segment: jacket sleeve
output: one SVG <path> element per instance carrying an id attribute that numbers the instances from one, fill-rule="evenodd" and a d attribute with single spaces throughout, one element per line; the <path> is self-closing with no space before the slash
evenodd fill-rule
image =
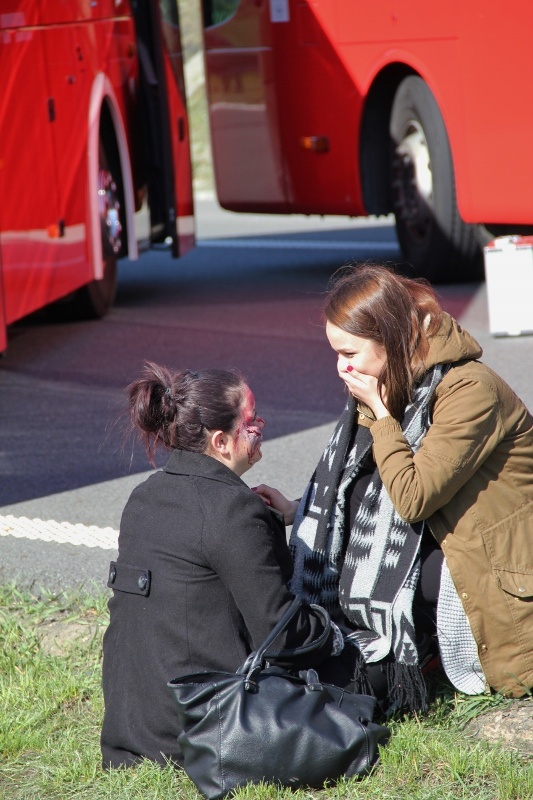
<path id="1" fill-rule="evenodd" d="M 268 509 L 260 498 L 245 487 L 225 491 L 216 515 L 216 521 L 211 519 L 207 508 L 203 543 L 205 554 L 212 566 L 231 594 L 243 618 L 255 649 L 260 645 L 292 602 L 293 596 L 287 587 L 286 578 L 292 573 L 290 552 L 286 542 L 284 530 L 277 530 Z M 279 636 L 275 644 L 277 649 L 292 648 L 307 644 L 318 638 L 324 629 L 319 616 L 310 608 L 303 606 L 288 628 L 286 633 Z M 306 657 L 306 663 L 300 666 L 313 666 L 331 654 L 333 646 L 333 633 L 331 633 L 322 648 Z"/>
<path id="2" fill-rule="evenodd" d="M 437 389 L 432 423 L 417 453 L 413 454 L 403 434 L 399 423 L 391 417 L 381 419 L 373 423 L 370 429 L 374 440 L 374 455 L 381 478 L 397 511 L 404 520 L 411 523 L 426 519 L 450 501 L 493 451 L 504 436 L 504 427 L 496 387 L 489 371 L 479 377 L 458 369 L 456 374 L 448 375 Z"/>

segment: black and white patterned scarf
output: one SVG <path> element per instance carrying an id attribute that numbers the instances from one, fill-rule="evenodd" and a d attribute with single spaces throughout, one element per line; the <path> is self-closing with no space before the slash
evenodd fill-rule
<path id="1" fill-rule="evenodd" d="M 301 501 L 294 524 L 290 541 L 294 562 L 294 571 L 291 586 L 293 592 L 310 602 L 324 606 L 344 631 L 346 645 L 354 645 L 354 679 L 359 691 L 372 691 L 364 676 L 365 664 L 384 663 L 389 685 L 389 694 L 399 706 L 406 705 L 412 709 L 424 709 L 426 704 L 425 684 L 419 668 L 412 611 L 414 593 L 420 570 L 419 557 L 421 526 L 415 529 L 401 518 L 394 508 L 376 468 L 357 512 L 347 543 L 345 539 L 347 492 L 372 448 L 372 437 L 369 428 L 358 426 L 353 437 L 356 420 L 356 401 L 350 398 Z M 411 449 L 416 452 L 431 423 L 430 414 L 433 393 L 448 367 L 439 364 L 428 372 L 416 389 L 401 424 L 404 435 Z"/>

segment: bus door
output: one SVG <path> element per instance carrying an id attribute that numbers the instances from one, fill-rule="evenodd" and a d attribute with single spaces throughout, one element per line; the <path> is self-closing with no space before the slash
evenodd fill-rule
<path id="1" fill-rule="evenodd" d="M 278 116 L 274 63 L 272 23 L 271 18 L 273 3 L 242 0 L 202 0 L 205 50 L 206 80 L 213 159 L 218 200 L 222 206 L 237 211 L 290 211 L 290 188 L 280 140 L 280 128 L 283 122 Z"/>
<path id="2" fill-rule="evenodd" d="M 143 125 L 143 154 L 150 212 L 152 243 L 172 242 L 172 256 L 184 255 L 194 244 L 194 218 L 189 133 L 186 106 L 177 0 L 162 0 L 158 3 L 147 0 L 134 0 L 131 5 L 135 21 L 140 71 L 140 88 Z"/>

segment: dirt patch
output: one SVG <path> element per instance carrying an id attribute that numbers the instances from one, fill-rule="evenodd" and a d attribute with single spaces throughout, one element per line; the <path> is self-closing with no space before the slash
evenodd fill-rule
<path id="1" fill-rule="evenodd" d="M 103 628 L 92 619 L 81 619 L 73 620 L 58 618 L 53 618 L 39 625 L 37 629 L 37 634 L 43 652 L 53 656 L 65 656 L 74 645 L 85 645 L 94 639 Z"/>
<path id="2" fill-rule="evenodd" d="M 494 709 L 470 721 L 465 728 L 466 732 L 474 738 L 500 744 L 530 758 L 533 758 L 533 697 L 522 700 L 514 700 L 500 708 Z"/>

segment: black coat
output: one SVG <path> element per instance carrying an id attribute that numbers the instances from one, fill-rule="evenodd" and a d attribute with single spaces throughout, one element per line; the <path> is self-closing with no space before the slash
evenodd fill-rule
<path id="1" fill-rule="evenodd" d="M 105 712 L 101 741 L 104 765 L 118 766 L 136 761 L 143 756 L 162 763 L 167 757 L 181 764 L 182 758 L 176 740 L 179 730 L 175 702 L 166 682 L 179 676 L 203 670 L 236 670 L 268 634 L 293 599 L 286 585 L 293 570 L 282 521 L 236 474 L 210 456 L 175 450 L 163 471 L 157 472 L 134 490 L 123 512 L 120 529 L 118 561 L 110 569 L 110 583 L 115 595 L 109 600 L 110 622 L 104 638 L 103 681 Z M 318 618 L 311 609 L 302 609 L 286 636 L 278 643 L 280 647 L 302 645 L 318 637 L 323 629 Z M 314 664 L 331 653 L 331 640 L 314 659 Z"/>

